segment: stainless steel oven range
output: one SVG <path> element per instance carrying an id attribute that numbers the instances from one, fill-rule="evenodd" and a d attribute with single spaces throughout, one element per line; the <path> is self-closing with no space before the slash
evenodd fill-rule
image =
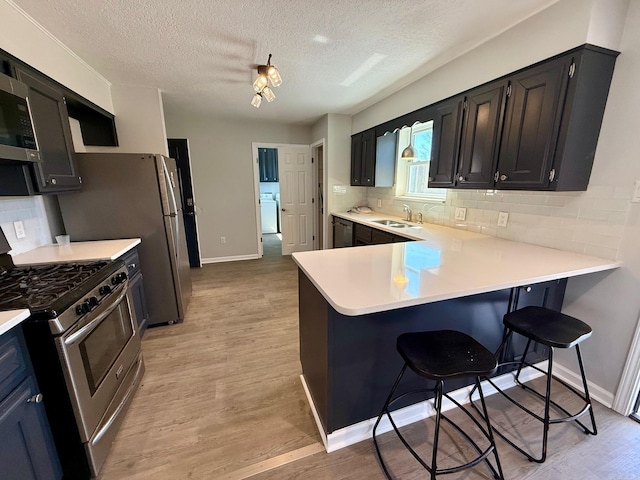
<path id="1" fill-rule="evenodd" d="M 0 310 L 22 307 L 29 307 L 33 315 L 23 324 L 23 329 L 38 381 L 44 396 L 44 402 L 63 470 L 65 479 L 82 479 L 96 477 L 110 449 L 120 424 L 144 373 L 141 345 L 128 290 L 127 268 L 122 261 L 69 264 L 55 264 L 16 268 L 6 259 L 0 259 Z"/>

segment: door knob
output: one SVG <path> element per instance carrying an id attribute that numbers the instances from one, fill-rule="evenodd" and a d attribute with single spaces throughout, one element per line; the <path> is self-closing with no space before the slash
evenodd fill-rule
<path id="1" fill-rule="evenodd" d="M 283 212 L 286 212 L 286 209 L 285 208 L 281 208 L 282 213 Z"/>

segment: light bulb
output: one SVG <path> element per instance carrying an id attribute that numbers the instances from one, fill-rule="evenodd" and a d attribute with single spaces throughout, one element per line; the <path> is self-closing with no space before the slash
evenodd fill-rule
<path id="1" fill-rule="evenodd" d="M 251 105 L 255 107 L 255 108 L 259 108 L 262 100 L 262 95 L 261 97 L 260 93 L 256 93 L 253 97 L 251 103 Z"/>
<path id="2" fill-rule="evenodd" d="M 271 82 L 274 87 L 279 87 L 282 83 L 282 79 L 276 67 L 272 65 L 269 65 L 267 73 Z"/>
<path id="3" fill-rule="evenodd" d="M 267 102 L 271 102 L 275 99 L 275 95 L 271 89 L 267 86 L 262 91 L 262 95 L 265 99 Z"/>
<path id="4" fill-rule="evenodd" d="M 267 76 L 263 74 L 260 74 L 254 82 L 253 87 L 256 92 L 260 92 L 266 87 L 268 82 L 267 80 Z"/>

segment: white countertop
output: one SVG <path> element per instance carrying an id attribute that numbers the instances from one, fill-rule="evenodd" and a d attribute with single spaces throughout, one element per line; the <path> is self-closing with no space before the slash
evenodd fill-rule
<path id="1" fill-rule="evenodd" d="M 335 310 L 345 315 L 353 316 L 400 308 L 585 274 L 617 268 L 621 262 L 517 242 L 432 224 L 423 224 L 419 230 L 403 228 L 401 234 L 423 240 L 419 241 L 293 253 L 293 259 Z M 334 215 L 364 223 L 360 219 L 366 216 L 339 213 Z M 382 215 L 366 215 L 370 220 L 381 218 L 395 218 Z M 399 234 L 398 229 L 386 227 L 379 229 Z"/>
<path id="2" fill-rule="evenodd" d="M 12 328 L 19 324 L 24 320 L 30 316 L 30 311 L 27 309 L 20 309 L 22 310 L 0 311 L 0 335 L 4 334 Z"/>
<path id="3" fill-rule="evenodd" d="M 57 263 L 80 262 L 107 260 L 115 260 L 142 242 L 138 237 L 131 239 L 125 239 L 77 242 L 71 242 L 68 246 L 48 245 L 42 246 L 37 248 L 12 257 L 13 261 L 16 266 L 36 264 Z"/>

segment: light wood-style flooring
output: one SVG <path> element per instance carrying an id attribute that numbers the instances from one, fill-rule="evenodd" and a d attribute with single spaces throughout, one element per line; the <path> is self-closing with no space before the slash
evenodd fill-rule
<path id="1" fill-rule="evenodd" d="M 288 257 L 268 256 L 260 260 L 207 265 L 193 272 L 193 296 L 186 319 L 182 324 L 149 329 L 142 342 L 147 371 L 100 476 L 100 480 L 141 479 L 319 479 L 383 479 L 371 442 L 366 441 L 330 454 L 325 453 L 299 378 L 297 318 L 297 277 L 295 263 Z M 589 438 L 571 425 L 552 426 L 547 463 L 540 465 L 528 462 L 499 440 L 498 446 L 506 479 L 640 479 L 640 424 L 596 404 L 599 436 Z M 381 436 L 383 452 L 396 479 L 426 478 L 426 474 L 404 450 L 392 432 Z M 523 418 L 516 409 L 501 404 L 498 395 L 488 398 L 494 423 L 510 428 L 516 424 L 527 441 L 539 432 L 539 426 Z M 441 463 L 461 459 L 469 450 L 457 447 L 456 436 L 444 433 L 441 437 Z M 427 450 L 432 433 L 431 420 L 405 427 L 408 436 Z M 483 465 L 461 473 L 443 477 L 450 479 L 491 478 Z M 466 421 L 459 413 L 451 417 Z"/>

